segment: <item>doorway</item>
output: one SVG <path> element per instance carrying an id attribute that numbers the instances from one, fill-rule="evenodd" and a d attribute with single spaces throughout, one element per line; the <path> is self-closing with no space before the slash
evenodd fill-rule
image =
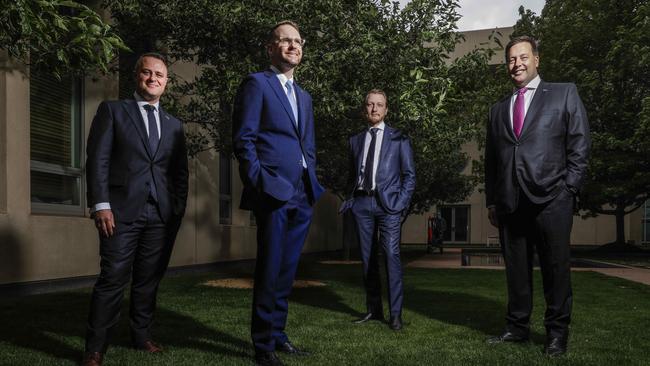
<path id="1" fill-rule="evenodd" d="M 443 206 L 440 208 L 440 212 L 446 224 L 446 229 L 443 237 L 445 242 L 452 243 L 469 243 L 470 221 L 470 206 L 465 205 L 461 206 L 458 206 Z"/>

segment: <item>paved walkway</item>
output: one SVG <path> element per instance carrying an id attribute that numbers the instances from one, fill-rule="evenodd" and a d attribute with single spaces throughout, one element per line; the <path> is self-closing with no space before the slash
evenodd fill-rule
<path id="1" fill-rule="evenodd" d="M 492 266 L 461 266 L 461 249 L 454 248 L 444 249 L 444 254 L 428 254 L 413 260 L 407 262 L 406 266 L 416 268 L 433 268 L 478 269 L 476 268 L 484 269 L 503 270 L 503 266 L 494 265 Z M 617 267 L 613 268 L 588 268 L 584 267 L 571 269 L 574 271 L 591 271 L 601 273 L 608 276 L 617 277 L 647 285 L 650 285 L 650 269 L 625 266 L 617 264 L 607 263 Z"/>

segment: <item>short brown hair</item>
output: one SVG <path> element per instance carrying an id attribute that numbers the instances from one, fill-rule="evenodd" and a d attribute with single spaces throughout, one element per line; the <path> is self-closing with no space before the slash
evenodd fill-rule
<path id="1" fill-rule="evenodd" d="M 135 64 L 134 69 L 134 75 L 137 75 L 142 65 L 144 57 L 151 57 L 159 60 L 162 61 L 166 68 L 168 67 L 167 61 L 165 57 L 161 54 L 156 52 L 146 52 L 148 53 L 141 54 L 138 58 Z"/>
<path id="2" fill-rule="evenodd" d="M 378 88 L 374 88 L 367 92 L 367 93 L 364 100 L 364 104 L 367 103 L 368 99 L 368 97 L 372 94 L 378 94 L 383 95 L 387 105 L 388 103 L 388 101 L 386 93 L 382 90 Z"/>
<path id="3" fill-rule="evenodd" d="M 298 25 L 294 21 L 288 20 L 284 20 L 277 23 L 272 27 L 267 36 L 267 44 L 269 44 L 273 42 L 274 41 L 275 33 L 274 33 L 276 29 L 280 27 L 280 26 L 287 25 L 291 26 L 297 30 L 300 35 L 300 30 Z"/>
<path id="4" fill-rule="evenodd" d="M 519 43 L 526 42 L 530 44 L 532 49 L 533 54 L 536 56 L 539 54 L 538 49 L 538 43 L 536 39 L 532 37 L 528 36 L 521 36 L 513 38 L 506 46 L 505 51 L 505 57 L 506 65 L 509 61 L 509 50 L 515 45 Z"/>

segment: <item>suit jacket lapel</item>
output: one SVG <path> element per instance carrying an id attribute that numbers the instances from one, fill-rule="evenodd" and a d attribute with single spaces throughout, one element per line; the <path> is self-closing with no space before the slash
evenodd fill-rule
<path id="1" fill-rule="evenodd" d="M 169 123 L 170 117 L 163 109 L 159 103 L 159 108 L 160 130 L 160 139 L 157 151 L 161 149 L 159 148 L 165 145 L 163 144 L 167 141 L 169 133 Z"/>
<path id="2" fill-rule="evenodd" d="M 290 103 L 282 85 L 279 80 L 275 74 L 272 70 L 268 70 L 265 72 L 268 81 L 272 89 L 280 101 L 289 117 L 292 122 L 292 126 L 298 135 L 300 135 L 296 128 L 296 123 Z"/>
<path id="3" fill-rule="evenodd" d="M 297 102 L 299 123 L 298 124 L 298 130 L 301 140 L 304 138 L 305 134 L 306 126 L 305 127 L 306 120 L 306 116 L 304 107 L 303 102 L 303 90 L 294 81 L 294 88 Z"/>
<path id="4" fill-rule="evenodd" d="M 386 156 L 389 150 L 392 139 L 392 135 L 394 130 L 389 126 L 385 124 L 384 132 L 383 134 L 381 148 L 377 168 L 375 175 L 375 180 L 378 181 L 377 177 L 382 169 L 380 168 L 385 165 L 380 163 L 385 160 Z"/>
<path id="5" fill-rule="evenodd" d="M 363 164 L 363 152 L 366 134 L 367 132 L 365 129 L 363 132 L 356 136 L 356 148 L 354 152 L 357 160 L 356 169 L 356 175 L 357 181 L 355 181 L 355 184 L 358 183 L 358 177 L 360 176 L 361 172 L 361 168 Z"/>
<path id="6" fill-rule="evenodd" d="M 546 93 L 550 90 L 546 87 L 546 83 L 540 80 L 540 82 L 529 107 L 524 120 L 524 124 L 521 133 L 521 137 L 525 134 L 528 129 L 530 125 L 536 121 L 536 116 L 540 111 L 544 103 L 546 97 Z"/>
<path id="7" fill-rule="evenodd" d="M 141 141 L 150 157 L 153 157 L 154 154 L 150 151 L 148 140 L 148 136 L 145 128 L 143 119 L 136 101 L 131 99 L 129 99 L 124 102 L 126 103 L 125 108 L 141 139 Z"/>
<path id="8" fill-rule="evenodd" d="M 512 123 L 510 115 L 510 107 L 512 95 L 511 95 L 503 101 L 500 107 L 499 114 L 500 112 L 500 121 L 504 124 L 503 128 L 507 131 L 508 135 L 513 141 L 516 140 L 512 126 Z"/>

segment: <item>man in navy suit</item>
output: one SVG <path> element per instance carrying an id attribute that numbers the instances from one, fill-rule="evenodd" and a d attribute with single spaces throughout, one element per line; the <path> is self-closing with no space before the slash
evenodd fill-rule
<path id="1" fill-rule="evenodd" d="M 350 138 L 350 176 L 353 189 L 353 198 L 343 205 L 350 206 L 356 222 L 363 263 L 367 313 L 355 323 L 384 319 L 381 295 L 381 284 L 379 274 L 378 251 L 381 245 L 385 254 L 388 285 L 389 309 L 389 327 L 394 330 L 402 329 L 402 313 L 403 292 L 400 253 L 401 219 L 410 202 L 415 186 L 415 170 L 410 140 L 398 130 L 385 124 L 384 119 L 388 111 L 386 94 L 378 89 L 372 89 L 365 98 L 365 117 L 370 127 Z"/>
<path id="2" fill-rule="evenodd" d="M 233 145 L 244 187 L 240 208 L 253 211 L 257 225 L 257 256 L 254 280 L 251 333 L 254 346 L 256 363 L 260 365 L 282 365 L 274 351 L 295 355 L 308 354 L 293 346 L 285 332 L 285 328 L 288 312 L 288 297 L 291 291 L 301 251 L 310 226 L 314 203 L 324 191 L 316 179 L 316 153 L 314 137 L 314 125 L 311 96 L 294 82 L 294 70 L 301 61 L 304 42 L 295 23 L 285 20 L 272 28 L 266 47 L 272 65 L 269 70 L 248 75 L 241 85 L 235 100 L 233 119 Z"/>
<path id="3" fill-rule="evenodd" d="M 547 335 L 544 352 L 551 357 L 566 353 L 572 304 L 572 293 L 570 277 L 570 236 L 572 227 L 575 197 L 584 182 L 590 149 L 589 127 L 586 112 L 574 83 L 548 83 L 540 79 L 537 70 L 539 59 L 536 41 L 530 37 L 517 37 L 507 45 L 505 52 L 507 67 L 515 88 L 513 93 L 494 105 L 490 110 L 485 157 L 485 178 L 486 200 L 490 222 L 499 229 L 506 269 L 508 300 L 505 331 L 500 335 L 489 339 L 488 343 L 520 342 L 529 340 L 530 327 L 529 323 L 532 310 L 532 273 L 534 250 L 538 255 L 543 281 L 543 289 L 547 306 L 544 323 Z"/>
<path id="4" fill-rule="evenodd" d="M 83 365 L 101 365 L 108 345 L 110 331 L 118 323 L 124 289 L 131 279 L 130 314 L 131 335 L 134 347 L 150 353 L 162 352 L 162 348 L 153 342 L 150 330 L 154 313 L 158 286 L 167 268 L 176 235 L 185 211 L 188 189 L 188 164 L 184 134 L 181 122 L 160 108 L 159 100 L 167 85 L 167 67 L 163 57 L 155 53 L 146 53 L 139 58 L 135 66 L 136 91 L 133 99 L 102 102 L 92 123 L 87 142 L 87 200 L 99 234 L 100 243 L 101 271 L 93 290 L 88 322 Z"/>

